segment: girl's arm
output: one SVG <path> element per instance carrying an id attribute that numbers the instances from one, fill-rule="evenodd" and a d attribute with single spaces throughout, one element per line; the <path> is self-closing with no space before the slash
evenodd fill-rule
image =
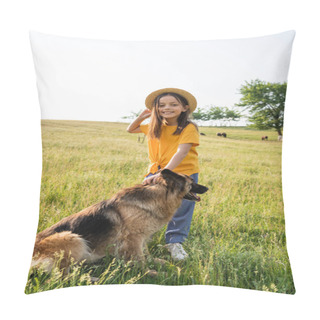
<path id="1" fill-rule="evenodd" d="M 173 156 L 169 162 L 165 167 L 164 169 L 168 169 L 172 170 L 176 168 L 182 161 L 187 155 L 192 146 L 192 144 L 187 143 L 185 144 L 180 144 L 178 147 L 177 151 Z"/>
<path id="2" fill-rule="evenodd" d="M 180 144 L 178 147 L 177 151 L 170 160 L 168 164 L 166 165 L 164 169 L 168 169 L 172 170 L 176 168 L 182 161 L 187 155 L 189 151 L 192 146 L 192 144 L 187 143 L 185 144 Z M 150 184 L 155 183 L 156 179 L 159 177 L 160 173 L 157 174 L 152 176 L 144 180 L 143 184 Z"/>
<path id="3" fill-rule="evenodd" d="M 140 124 L 147 118 L 151 116 L 151 110 L 147 109 L 146 109 L 130 124 L 127 128 L 127 132 L 132 133 L 139 133 L 143 132 L 140 130 Z"/>

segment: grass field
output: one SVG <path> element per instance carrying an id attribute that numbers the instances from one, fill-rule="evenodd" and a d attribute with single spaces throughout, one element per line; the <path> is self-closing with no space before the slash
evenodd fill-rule
<path id="1" fill-rule="evenodd" d="M 147 263 L 147 267 L 158 271 L 158 277 L 151 277 L 142 269 L 109 256 L 94 264 L 74 265 L 67 277 L 63 277 L 56 267 L 49 276 L 40 270 L 30 275 L 25 290 L 26 294 L 58 288 L 83 285 L 137 283 L 142 284 L 181 285 L 202 284 L 244 288 L 291 294 L 295 292 L 289 261 L 287 256 L 281 180 L 281 142 L 277 142 L 277 132 L 250 130 L 243 128 L 234 128 L 200 127 L 200 132 L 205 133 L 200 139 L 198 150 L 201 171 L 198 181 L 210 189 L 196 206 L 189 236 L 184 246 L 190 258 L 182 262 L 173 262 L 164 247 L 164 238 L 165 228 L 154 235 L 149 245 L 151 255 L 168 261 L 167 265 L 157 265 L 150 259 Z M 130 134 L 126 132 L 127 123 L 42 120 L 43 159 L 41 193 L 40 198 L 39 232 L 65 217 L 102 200 L 107 199 L 122 188 L 132 186 L 142 181 L 148 167 L 147 142 L 138 142 L 140 134 Z M 227 138 L 217 137 L 216 132 L 227 132 Z M 261 141 L 262 135 L 268 135 L 270 141 Z M 90 283 L 90 277 L 100 278 L 94 283 Z"/>

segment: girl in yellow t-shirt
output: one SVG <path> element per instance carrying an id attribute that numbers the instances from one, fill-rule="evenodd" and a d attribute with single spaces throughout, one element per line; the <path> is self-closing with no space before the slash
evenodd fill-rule
<path id="1" fill-rule="evenodd" d="M 131 133 L 146 133 L 148 140 L 148 146 L 150 165 L 145 179 L 143 184 L 152 184 L 159 175 L 158 171 L 165 168 L 180 173 L 186 174 L 192 177 L 197 184 L 198 180 L 199 167 L 198 160 L 198 155 L 196 148 L 199 144 L 199 133 L 196 125 L 189 120 L 189 116 L 196 108 L 197 102 L 194 96 L 185 90 L 174 88 L 166 88 L 155 91 L 148 95 L 145 102 L 147 108 L 128 126 L 127 131 Z M 183 200 L 181 207 L 178 209 L 173 218 L 168 224 L 165 237 L 167 243 L 166 247 L 174 260 L 183 260 L 188 256 L 181 245 L 187 238 L 190 228 L 195 202 Z M 151 117 L 149 124 L 145 125 L 140 124 L 149 117 Z"/>

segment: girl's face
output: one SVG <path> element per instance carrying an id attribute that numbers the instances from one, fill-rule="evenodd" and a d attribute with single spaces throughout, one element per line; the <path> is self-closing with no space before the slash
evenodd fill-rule
<path id="1" fill-rule="evenodd" d="M 178 123 L 177 120 L 181 113 L 186 111 L 188 107 L 189 106 L 183 106 L 175 97 L 168 95 L 161 98 L 160 98 L 158 107 L 159 115 L 165 119 L 168 123 L 170 125 L 175 125 Z"/>

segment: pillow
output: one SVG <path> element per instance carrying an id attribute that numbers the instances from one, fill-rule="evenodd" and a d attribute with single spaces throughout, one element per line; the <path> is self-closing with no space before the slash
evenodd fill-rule
<path id="1" fill-rule="evenodd" d="M 29 32 L 35 67 L 41 114 L 43 157 L 38 231 L 29 276 L 25 290 L 27 294 L 71 286 L 109 284 L 214 285 L 295 294 L 295 289 L 289 259 L 287 254 L 281 178 L 281 160 L 285 98 L 291 51 L 295 31 L 290 31 L 272 35 L 248 39 L 193 41 L 114 41 L 71 38 Z M 198 174 L 198 185 L 191 185 L 190 179 L 183 175 L 183 165 L 172 167 L 158 155 L 166 153 L 163 147 L 169 144 L 171 155 L 178 152 L 179 138 L 175 137 L 175 126 L 181 126 L 177 115 L 169 115 L 173 108 L 180 106 L 179 117 L 188 109 L 188 98 L 185 104 L 180 97 L 195 98 L 197 107 L 182 129 L 195 125 L 192 135 L 199 135 L 199 146 L 193 146 L 188 156 L 198 163 L 198 172 L 188 171 L 188 175 Z M 155 91 L 164 88 L 169 92 L 181 92 L 180 96 L 169 95 L 170 99 L 161 106 L 156 106 L 160 119 L 168 121 L 161 125 L 161 134 L 166 134 L 166 142 L 150 137 L 148 129 L 156 118 L 145 106 L 146 97 Z M 192 220 L 182 227 L 176 222 L 176 209 L 182 202 L 194 205 Z M 160 167 L 161 171 L 153 184 L 141 184 L 146 175 L 155 174 Z M 169 228 L 166 224 L 172 225 L 170 230 L 185 235 L 172 242 L 168 238 Z M 178 254 L 174 256 L 167 243 L 181 243 L 174 247 Z M 190 202 L 189 188 L 202 197 L 194 196 Z M 143 119 L 149 126 L 138 128 Z M 168 108 L 167 114 L 159 112 L 160 108 Z M 180 253 L 184 259 L 178 260 Z"/>

